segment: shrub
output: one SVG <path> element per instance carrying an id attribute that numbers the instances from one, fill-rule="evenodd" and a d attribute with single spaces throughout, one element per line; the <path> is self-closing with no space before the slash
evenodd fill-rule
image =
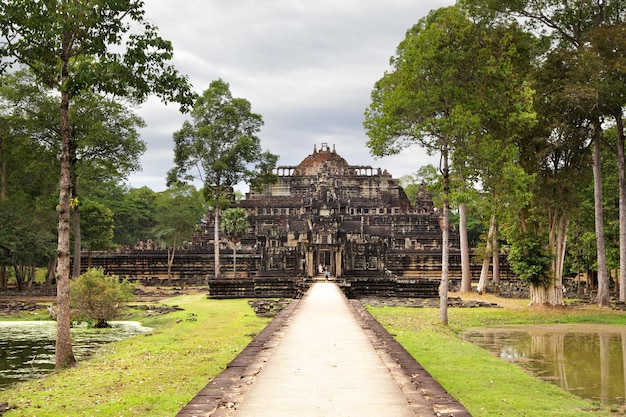
<path id="1" fill-rule="evenodd" d="M 103 270 L 92 268 L 71 283 L 70 292 L 70 305 L 72 309 L 72 321 L 85 321 L 99 328 L 108 326 L 107 321 L 119 318 L 122 312 L 126 307 L 124 303 L 132 298 L 132 285 L 125 280 L 121 281 L 117 275 L 105 275 Z"/>

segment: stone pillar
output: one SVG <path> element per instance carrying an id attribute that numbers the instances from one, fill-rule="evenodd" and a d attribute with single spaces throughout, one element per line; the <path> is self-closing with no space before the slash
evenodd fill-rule
<path id="1" fill-rule="evenodd" d="M 334 253 L 335 257 L 334 261 L 335 265 L 335 274 L 336 278 L 338 278 L 342 277 L 343 273 L 342 266 L 342 262 L 343 248 L 339 245 Z"/>
<path id="2" fill-rule="evenodd" d="M 307 271 L 306 272 L 306 276 L 310 278 L 314 276 L 315 276 L 316 272 L 315 271 L 316 265 L 314 261 L 314 252 L 312 247 L 308 247 L 307 246 L 305 255 L 306 259 L 305 259 Z"/>

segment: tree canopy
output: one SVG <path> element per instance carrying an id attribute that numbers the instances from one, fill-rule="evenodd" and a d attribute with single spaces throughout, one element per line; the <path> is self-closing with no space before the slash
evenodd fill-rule
<path id="1" fill-rule="evenodd" d="M 113 0 L 103 3 L 97 0 L 66 0 L 41 2 L 37 0 L 7 0 L 0 3 L 0 62 L 5 69 L 7 65 L 22 65 L 30 68 L 37 82 L 58 92 L 60 107 L 58 155 L 60 161 L 57 264 L 57 321 L 56 364 L 58 368 L 72 366 L 76 363 L 71 346 L 69 303 L 70 249 L 70 221 L 71 177 L 73 169 L 72 150 L 76 140 L 72 136 L 70 118 L 71 102 L 88 93 L 110 94 L 140 103 L 153 93 L 164 100 L 178 102 L 183 110 L 193 102 L 193 96 L 188 82 L 169 62 L 173 56 L 172 44 L 158 35 L 158 30 L 145 16 L 142 0 Z"/>
<path id="2" fill-rule="evenodd" d="M 528 45 L 527 41 L 514 26 L 499 26 L 481 25 L 472 21 L 466 12 L 456 6 L 434 10 L 409 30 L 391 60 L 392 70 L 376 83 L 372 95 L 372 103 L 366 111 L 364 124 L 369 138 L 367 144 L 372 154 L 382 156 L 399 152 L 406 146 L 417 142 L 429 151 L 442 153 L 440 170 L 443 180 L 443 207 L 444 241 L 442 251 L 442 288 L 447 287 L 447 244 L 448 207 L 450 195 L 450 158 L 455 162 L 458 170 L 492 188 L 501 183 L 490 180 L 505 167 L 515 171 L 515 155 L 512 142 L 515 132 L 526 127 L 534 121 L 530 91 L 516 74 L 527 58 L 523 51 Z M 442 297 L 442 322 L 447 323 L 446 304 Z M 517 176 L 511 174 L 508 178 L 513 180 L 519 179 L 520 169 Z"/>
<path id="3" fill-rule="evenodd" d="M 262 115 L 252 112 L 250 102 L 246 99 L 233 97 L 228 83 L 220 79 L 211 82 L 210 86 L 197 100 L 191 112 L 192 120 L 184 122 L 182 128 L 174 133 L 176 167 L 169 172 L 168 184 L 198 176 L 203 182 L 205 196 L 214 213 L 215 277 L 219 276 L 219 219 L 220 211 L 229 206 L 232 195 L 232 187 L 241 182 L 251 182 L 256 185 L 274 180 L 273 170 L 278 157 L 270 152 L 262 150 L 261 141 L 258 135 L 263 124 Z"/>

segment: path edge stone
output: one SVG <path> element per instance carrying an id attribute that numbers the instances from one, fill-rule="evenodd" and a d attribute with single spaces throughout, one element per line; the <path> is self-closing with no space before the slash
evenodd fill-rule
<path id="1" fill-rule="evenodd" d="M 224 417 L 231 416 L 271 354 L 272 350 L 278 343 L 300 303 L 301 299 L 294 299 L 285 307 L 276 316 L 226 367 L 222 372 L 210 380 L 208 384 L 178 412 L 177 417 Z"/>
<path id="2" fill-rule="evenodd" d="M 405 394 L 415 415 L 420 416 L 471 417 L 469 411 L 442 386 L 411 355 L 368 311 L 360 300 L 347 300 L 355 317 L 362 327 L 388 368 L 401 389 Z"/>

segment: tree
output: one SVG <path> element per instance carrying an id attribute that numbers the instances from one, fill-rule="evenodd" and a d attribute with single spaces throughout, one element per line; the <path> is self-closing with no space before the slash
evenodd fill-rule
<path id="1" fill-rule="evenodd" d="M 156 209 L 158 194 L 147 187 L 119 191 L 121 195 L 114 198 L 108 197 L 107 200 L 114 213 L 115 225 L 113 242 L 121 246 L 134 247 L 139 241 L 146 241 L 152 238 L 153 234 L 153 229 L 156 224 Z"/>
<path id="2" fill-rule="evenodd" d="M 34 0 L 5 0 L 0 5 L 0 57 L 3 64 L 19 63 L 30 68 L 38 82 L 60 93 L 60 135 L 59 158 L 60 162 L 59 191 L 57 267 L 57 319 L 56 368 L 69 367 L 76 365 L 71 343 L 69 306 L 70 246 L 70 207 L 73 139 L 71 135 L 70 108 L 72 101 L 89 91 L 101 92 L 128 98 L 138 103 L 144 101 L 150 94 L 156 94 L 165 101 L 179 102 L 184 107 L 193 101 L 188 82 L 168 63 L 173 56 L 171 43 L 158 36 L 157 28 L 145 18 L 142 0 L 112 0 L 105 3 L 94 0 L 64 0 L 45 2 Z"/>
<path id="3" fill-rule="evenodd" d="M 88 268 L 91 266 L 91 252 L 95 250 L 107 250 L 113 248 L 114 220 L 114 216 L 112 210 L 103 204 L 87 199 L 83 199 L 79 205 L 83 215 L 80 217 L 81 225 L 80 229 L 84 237 L 82 240 L 84 246 L 88 251 L 90 256 Z M 74 256 L 74 262 L 81 258 Z M 80 264 L 77 269 L 80 271 Z"/>
<path id="4" fill-rule="evenodd" d="M 0 78 L 0 203 L 5 205 L 8 215 L 33 216 L 16 219 L 22 226 L 14 229 L 10 224 L 16 225 L 9 220 L 1 222 L 6 240 L 0 246 L 0 287 L 7 286 L 6 268 L 10 266 L 17 268 L 13 261 L 18 260 L 18 270 L 24 270 L 36 267 L 33 263 L 22 264 L 22 260 L 33 258 L 29 255 L 36 251 L 47 254 L 51 261 L 54 256 L 54 250 L 50 250 L 48 237 L 44 239 L 36 239 L 40 246 L 33 247 L 32 234 L 22 227 L 29 221 L 36 235 L 54 235 L 54 220 L 50 217 L 51 210 L 55 205 L 53 196 L 57 189 L 53 172 L 59 171 L 55 159 L 55 152 L 39 139 L 47 129 L 42 118 L 42 106 L 47 96 L 45 90 L 35 83 L 32 75 L 25 71 L 15 71 Z M 38 256 L 36 266 L 47 266 Z M 54 267 L 54 263 L 49 261 L 47 265 L 50 271 Z M 51 282 L 52 278 L 49 274 L 47 279 Z M 27 253 L 18 253 L 23 249 Z M 19 233 L 11 234 L 19 229 Z"/>
<path id="5" fill-rule="evenodd" d="M 369 139 L 367 144 L 373 154 L 380 156 L 396 153 L 411 143 L 418 142 L 430 152 L 439 152 L 441 156 L 440 170 L 443 181 L 443 216 L 442 277 L 440 293 L 440 320 L 447 325 L 447 289 L 448 281 L 449 241 L 450 155 L 463 144 L 476 140 L 483 141 L 483 132 L 493 133 L 488 124 L 489 119 L 503 103 L 496 101 L 495 97 L 507 97 L 506 110 L 510 110 L 512 102 L 518 110 L 512 113 L 517 117 L 527 110 L 528 97 L 516 95 L 515 90 L 527 93 L 526 89 L 508 82 L 512 73 L 511 62 L 515 55 L 514 40 L 506 30 L 497 31 L 473 24 L 461 9 L 450 7 L 433 11 L 407 32 L 391 62 L 393 70 L 376 83 L 370 107 L 366 110 L 364 123 Z"/>
<path id="6" fill-rule="evenodd" d="M 139 158 L 146 148 L 145 143 L 139 139 L 138 129 L 145 125 L 142 119 L 137 116 L 125 106 L 113 100 L 98 96 L 94 94 L 86 94 L 77 98 L 70 116 L 71 124 L 71 134 L 74 145 L 71 149 L 71 158 L 73 167 L 71 193 L 74 198 L 81 199 L 83 194 L 80 189 L 80 184 L 86 182 L 103 182 L 113 179 L 120 180 L 140 167 Z M 73 276 L 78 277 L 80 273 L 81 253 L 81 223 L 80 216 L 81 204 L 74 208 L 74 267 Z"/>
<path id="7" fill-rule="evenodd" d="M 73 311 L 73 321 L 81 321 L 94 322 L 94 327 L 99 328 L 103 328 L 108 327 L 108 321 L 119 318 L 121 313 L 125 308 L 125 302 L 132 298 L 132 286 L 125 280 L 121 281 L 118 276 L 112 275 L 108 276 L 104 274 L 103 269 L 89 269 L 77 279 L 71 283 L 71 289 L 70 304 Z"/>
<path id="8" fill-rule="evenodd" d="M 558 49 L 548 53 L 533 73 L 531 79 L 535 93 L 535 106 L 540 122 L 518 142 L 521 163 L 526 171 L 535 175 L 536 180 L 532 188 L 533 195 L 527 207 L 520 209 L 521 217 L 528 227 L 521 228 L 526 232 L 509 234 L 511 240 L 519 239 L 525 240 L 534 239 L 542 244 L 541 248 L 552 258 L 544 278 L 531 281 L 531 304 L 563 305 L 563 272 L 570 220 L 581 206 L 582 195 L 581 191 L 587 184 L 591 161 L 588 146 L 589 133 L 587 100 L 580 101 L 575 97 L 580 96 L 580 90 L 575 85 L 582 87 L 588 83 L 587 73 L 580 71 L 570 51 Z M 543 267 L 543 257 L 535 257 L 539 267 Z M 577 89 L 578 94 L 572 94 Z"/>
<path id="9" fill-rule="evenodd" d="M 471 7 L 478 13 L 505 19 L 518 19 L 524 22 L 530 31 L 541 30 L 554 48 L 575 51 L 579 68 L 592 78 L 587 77 L 582 85 L 578 80 L 566 87 L 573 102 L 582 105 L 579 109 L 589 109 L 584 121 L 593 152 L 593 173 L 595 177 L 595 220 L 598 273 L 598 290 L 596 301 L 600 306 L 607 306 L 609 302 L 608 277 L 606 262 L 602 200 L 600 157 L 600 143 L 602 139 L 602 126 L 605 114 L 621 121 L 623 110 L 623 99 L 616 105 L 615 97 L 623 96 L 623 87 L 617 88 L 618 94 L 611 93 L 611 86 L 616 86 L 616 77 L 609 75 L 615 72 L 616 67 L 610 68 L 602 67 L 597 46 L 592 41 L 594 34 L 605 32 L 598 38 L 606 39 L 607 32 L 602 31 L 604 26 L 621 28 L 626 18 L 626 8 L 622 0 L 601 0 L 597 1 L 563 2 L 556 0 L 525 0 L 512 2 L 507 0 L 464 0 L 462 3 Z M 611 51 L 608 56 L 623 56 L 623 48 L 614 46 L 605 51 Z M 624 207 L 621 226 L 626 230 L 626 207 Z M 626 283 L 626 256 L 622 257 L 624 275 L 623 279 Z M 622 253 L 626 254 L 626 233 L 622 242 L 624 246 Z M 626 181 L 624 181 L 624 193 L 626 202 Z"/>
<path id="10" fill-rule="evenodd" d="M 154 229 L 154 233 L 161 245 L 168 249 L 168 279 L 171 279 L 171 269 L 176 251 L 176 248 L 185 240 L 191 240 L 196 227 L 206 210 L 202 195 L 192 185 L 175 185 L 158 194 L 156 205 L 156 224 Z"/>
<path id="11" fill-rule="evenodd" d="M 615 120 L 616 137 L 615 146 L 617 156 L 619 196 L 619 301 L 626 301 L 626 155 L 624 151 L 624 130 L 623 115 L 626 102 L 626 22 L 622 21 L 604 24 L 593 30 L 591 37 L 591 44 L 599 62 L 596 62 L 594 75 L 602 80 L 600 91 L 606 102 L 607 113 Z"/>
<path id="12" fill-rule="evenodd" d="M 467 209 L 466 201 L 470 192 L 466 182 L 454 177 L 454 173 L 452 173 L 451 184 L 451 200 L 457 203 L 459 218 L 458 228 L 460 244 L 461 260 L 461 281 L 460 290 L 463 292 L 471 292 L 470 246 L 469 243 Z M 433 195 L 434 206 L 441 207 L 440 196 L 442 189 L 441 179 L 438 169 L 432 165 L 421 166 L 416 175 L 408 175 L 401 178 L 400 182 L 411 202 L 414 202 L 421 186 L 425 183 L 429 192 Z"/>
<path id="13" fill-rule="evenodd" d="M 26 201 L 16 198 L 11 199 L 0 203 L 0 250 L 0 263 L 4 267 L 9 266 L 14 269 L 17 286 L 20 291 L 32 282 L 27 276 L 34 277 L 35 268 L 47 266 L 47 261 L 54 251 L 54 236 L 53 221 L 49 214 L 40 211 L 38 207 L 30 205 Z M 3 286 L 6 286 L 6 282 L 2 282 Z"/>
<path id="14" fill-rule="evenodd" d="M 215 278 L 219 277 L 219 228 L 221 211 L 229 206 L 233 187 L 240 182 L 250 181 L 255 185 L 275 181 L 275 177 L 272 173 L 278 157 L 266 151 L 262 151 L 258 134 L 263 123 L 261 115 L 252 112 L 250 103 L 245 98 L 233 98 L 229 88 L 229 84 L 220 79 L 212 82 L 209 87 L 197 100 L 191 113 L 192 121 L 185 121 L 181 129 L 174 133 L 175 151 L 175 167 L 168 175 L 168 183 L 172 184 L 177 181 L 191 179 L 190 172 L 196 169 L 204 185 L 204 195 L 212 209 L 214 220 L 214 238 Z"/>
<path id="15" fill-rule="evenodd" d="M 220 227 L 221 231 L 226 235 L 233 245 L 233 278 L 236 278 L 236 257 L 237 245 L 242 237 L 248 232 L 249 225 L 247 212 L 241 208 L 231 208 L 223 211 Z"/>

